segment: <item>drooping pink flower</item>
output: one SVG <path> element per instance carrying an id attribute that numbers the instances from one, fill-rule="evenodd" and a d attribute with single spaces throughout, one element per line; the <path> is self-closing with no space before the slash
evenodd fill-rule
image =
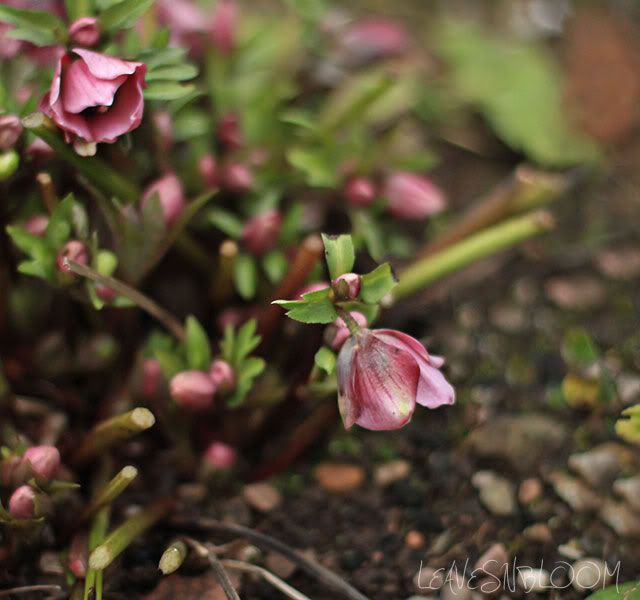
<path id="1" fill-rule="evenodd" d="M 141 200 L 141 206 L 144 208 L 149 201 L 157 194 L 159 199 L 166 225 L 169 226 L 174 223 L 182 211 L 185 205 L 185 199 L 183 187 L 179 178 L 173 173 L 168 173 L 153 182 L 144 190 Z"/>
<path id="2" fill-rule="evenodd" d="M 375 200 L 376 192 L 375 188 L 370 179 L 363 177 L 354 177 L 347 182 L 344 188 L 344 195 L 347 201 L 352 205 L 358 207 L 365 207 L 370 205 Z"/>
<path id="3" fill-rule="evenodd" d="M 181 372 L 174 376 L 170 382 L 170 392 L 173 399 L 181 406 L 187 409 L 196 411 L 208 409 L 211 406 L 216 389 L 208 373 L 196 370 L 190 370 Z"/>
<path id="4" fill-rule="evenodd" d="M 236 462 L 237 456 L 235 449 L 225 443 L 216 441 L 210 444 L 205 451 L 204 456 L 206 463 L 217 470 L 228 469 L 232 467 Z"/>
<path id="5" fill-rule="evenodd" d="M 230 364 L 224 360 L 220 359 L 215 359 L 211 364 L 209 370 L 209 375 L 217 390 L 224 392 L 233 389 L 236 379 L 234 371 Z"/>
<path id="6" fill-rule="evenodd" d="M 373 17 L 357 21 L 347 27 L 340 38 L 340 45 L 348 54 L 352 58 L 359 62 L 396 56 L 405 53 L 409 45 L 409 36 L 406 30 L 397 22 L 391 19 L 379 17 Z"/>
<path id="7" fill-rule="evenodd" d="M 219 181 L 219 169 L 214 155 L 210 153 L 206 153 L 200 157 L 198 164 L 198 170 L 206 186 L 210 188 L 218 187 Z"/>
<path id="8" fill-rule="evenodd" d="M 79 139 L 91 143 L 113 143 L 121 136 L 137 128 L 141 123 L 144 107 L 143 92 L 146 64 L 122 60 L 115 57 L 80 48 L 74 48 L 71 53 L 64 54 L 58 61 L 50 90 L 41 101 L 40 110 L 49 116 L 65 133 L 65 138 L 69 143 Z"/>
<path id="9" fill-rule="evenodd" d="M 35 491 L 28 485 L 22 485 L 13 492 L 9 499 L 9 511 L 13 517 L 20 519 L 28 519 L 34 517 L 35 513 Z"/>
<path id="10" fill-rule="evenodd" d="M 98 20 L 94 17 L 82 17 L 74 21 L 69 27 L 70 43 L 85 47 L 92 47 L 99 41 L 101 33 Z"/>
<path id="11" fill-rule="evenodd" d="M 23 460 L 29 462 L 32 470 L 34 474 L 44 480 L 48 480 L 54 477 L 60 466 L 60 454 L 56 447 L 43 445 L 44 446 L 35 446 L 27 449 L 23 456 Z"/>
<path id="12" fill-rule="evenodd" d="M 218 0 L 214 13 L 211 26 L 211 39 L 214 45 L 219 52 L 224 55 L 228 54 L 233 51 L 235 46 L 237 13 L 237 8 L 236 3 L 232 0 Z"/>
<path id="13" fill-rule="evenodd" d="M 18 116 L 9 114 L 0 116 L 0 151 L 4 151 L 12 149 L 20 136 L 23 129 L 21 121 Z"/>
<path id="14" fill-rule="evenodd" d="M 261 256 L 274 247 L 279 236 L 282 224 L 282 217 L 279 211 L 275 209 L 272 209 L 253 217 L 247 221 L 243 228 L 241 236 L 241 241 L 244 247 L 248 249 L 254 255 Z"/>
<path id="15" fill-rule="evenodd" d="M 401 428 L 410 421 L 417 403 L 432 409 L 455 402 L 455 392 L 439 370 L 444 362 L 442 358 L 429 355 L 422 344 L 410 336 L 398 331 L 386 329 L 373 330 L 361 329 L 344 343 L 338 358 L 337 371 L 340 410 L 345 427 L 349 429 L 354 423 L 369 430 L 388 430 Z"/>
<path id="16" fill-rule="evenodd" d="M 408 172 L 396 172 L 388 177 L 385 182 L 384 194 L 388 201 L 389 212 L 395 217 L 405 219 L 421 219 L 438 213 L 444 210 L 446 206 L 446 201 L 442 190 L 428 178 Z"/>

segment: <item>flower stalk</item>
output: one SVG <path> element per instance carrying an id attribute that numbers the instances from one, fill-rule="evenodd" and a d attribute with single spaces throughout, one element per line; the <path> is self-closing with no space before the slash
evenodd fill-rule
<path id="1" fill-rule="evenodd" d="M 178 570 L 186 558 L 187 554 L 187 546 L 182 540 L 176 540 L 171 543 L 163 553 L 159 562 L 159 569 L 163 575 L 168 575 Z"/>
<path id="2" fill-rule="evenodd" d="M 419 291 L 432 283 L 477 261 L 536 236 L 551 230 L 555 224 L 552 217 L 547 211 L 537 211 L 520 217 L 516 217 L 482 231 L 434 254 L 422 258 L 411 264 L 399 273 L 399 282 L 392 293 L 393 301 L 401 300 Z"/>
<path id="3" fill-rule="evenodd" d="M 118 474 L 99 490 L 91 502 L 84 510 L 79 519 L 81 523 L 87 521 L 93 517 L 103 508 L 112 502 L 129 486 L 138 475 L 138 471 L 135 467 L 128 465 L 123 468 Z"/>

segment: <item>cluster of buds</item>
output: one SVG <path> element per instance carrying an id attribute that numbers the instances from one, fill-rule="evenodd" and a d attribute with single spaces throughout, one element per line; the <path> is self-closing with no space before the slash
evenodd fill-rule
<path id="1" fill-rule="evenodd" d="M 233 369 L 225 360 L 215 359 L 210 366 L 209 371 L 189 370 L 178 373 L 170 380 L 170 390 L 171 396 L 180 406 L 192 411 L 201 411 L 209 409 L 213 405 L 214 395 L 227 393 L 234 388 L 236 379 Z"/>

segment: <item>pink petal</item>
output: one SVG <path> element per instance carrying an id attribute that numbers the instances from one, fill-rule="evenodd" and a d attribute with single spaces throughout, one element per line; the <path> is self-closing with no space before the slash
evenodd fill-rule
<path id="1" fill-rule="evenodd" d="M 143 63 L 122 60 L 114 57 L 89 50 L 81 48 L 73 48 L 73 52 L 79 56 L 86 65 L 93 76 L 105 80 L 114 79 L 124 75 L 131 75 L 136 72 L 139 68 L 144 67 Z"/>
<path id="2" fill-rule="evenodd" d="M 359 414 L 356 423 L 362 427 L 372 430 L 385 430 L 398 429 L 409 422 L 415 409 L 416 397 L 420 371 L 417 362 L 410 353 L 385 343 L 367 330 L 357 337 L 359 347 L 355 348 L 353 363 L 352 393 L 359 405 Z"/>
<path id="3" fill-rule="evenodd" d="M 63 108 L 68 112 L 77 114 L 90 107 L 103 106 L 112 106 L 117 91 L 127 78 L 126 74 L 113 79 L 100 79 L 94 76 L 83 61 L 77 60 L 70 65 L 64 72 L 62 76 L 62 100 Z"/>
<path id="4" fill-rule="evenodd" d="M 426 366 L 420 365 L 421 373 L 416 401 L 419 404 L 428 408 L 433 409 L 443 405 L 450 405 L 455 403 L 455 391 L 451 384 L 447 381 L 441 371 L 434 367 L 429 365 Z"/>
<path id="5" fill-rule="evenodd" d="M 338 403 L 341 416 L 346 429 L 350 429 L 356 421 L 360 413 L 359 406 L 356 399 L 353 394 L 352 385 L 354 367 L 353 360 L 353 355 L 357 345 L 357 340 L 354 338 L 349 338 L 344 343 L 338 357 L 336 370 L 338 386 Z"/>

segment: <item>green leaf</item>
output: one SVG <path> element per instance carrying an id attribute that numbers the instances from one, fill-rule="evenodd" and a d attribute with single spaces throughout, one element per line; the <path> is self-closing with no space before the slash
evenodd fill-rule
<path id="1" fill-rule="evenodd" d="M 187 362 L 189 369 L 204 370 L 208 369 L 211 362 L 211 351 L 209 341 L 205 331 L 195 317 L 189 316 L 186 320 L 186 343 L 185 341 Z"/>
<path id="2" fill-rule="evenodd" d="M 322 238 L 324 245 L 326 261 L 332 281 L 343 274 L 351 271 L 355 262 L 355 253 L 353 243 L 351 236 L 346 234 L 333 236 L 322 234 Z"/>
<path id="3" fill-rule="evenodd" d="M 640 600 L 640 582 L 628 582 L 623 584 L 614 584 L 596 592 L 588 596 L 585 600 Z"/>
<path id="4" fill-rule="evenodd" d="M 116 270 L 118 263 L 117 257 L 113 252 L 106 250 L 100 250 L 96 255 L 94 261 L 94 265 L 97 272 L 105 276 L 111 276 Z"/>
<path id="5" fill-rule="evenodd" d="M 234 263 L 234 281 L 236 289 L 242 298 L 246 300 L 254 298 L 256 292 L 258 275 L 256 262 L 253 256 L 246 254 L 239 254 Z"/>
<path id="6" fill-rule="evenodd" d="M 281 250 L 274 250 L 265 255 L 262 260 L 262 266 L 271 284 L 279 283 L 283 278 L 287 271 L 289 264 L 286 255 Z"/>
<path id="7" fill-rule="evenodd" d="M 140 60 L 146 64 L 149 72 L 161 67 L 181 64 L 185 61 L 187 53 L 186 48 L 176 47 L 171 47 L 158 50 L 152 50 L 141 53 Z"/>
<path id="8" fill-rule="evenodd" d="M 56 207 L 50 217 L 45 232 L 44 236 L 50 247 L 57 251 L 68 239 L 71 233 L 71 225 L 75 201 L 73 194 L 68 194 Z"/>
<path id="9" fill-rule="evenodd" d="M 335 160 L 316 149 L 310 150 L 300 147 L 293 147 L 288 150 L 287 155 L 288 162 L 295 168 L 301 171 L 305 176 L 305 180 L 307 184 L 313 187 L 322 187 L 331 188 L 337 186 L 339 179 Z"/>
<path id="10" fill-rule="evenodd" d="M 238 239 L 240 236 L 242 231 L 243 225 L 242 221 L 233 213 L 220 208 L 213 208 L 207 213 L 207 217 L 210 222 L 228 236 L 234 239 Z"/>
<path id="11" fill-rule="evenodd" d="M 182 81 L 192 79 L 198 75 L 198 70 L 194 65 L 186 63 L 187 64 L 181 64 L 164 66 L 148 71 L 145 79 L 147 82 L 160 81 Z"/>
<path id="12" fill-rule="evenodd" d="M 384 263 L 369 273 L 362 275 L 361 280 L 361 287 L 360 296 L 365 303 L 376 304 L 396 286 L 397 280 L 389 263 Z"/>
<path id="13" fill-rule="evenodd" d="M 173 352 L 161 349 L 156 349 L 153 353 L 159 363 L 164 376 L 168 381 L 174 376 L 185 369 L 185 365 L 179 356 Z"/>
<path id="14" fill-rule="evenodd" d="M 236 338 L 234 353 L 234 363 L 238 364 L 258 346 L 261 340 L 260 336 L 256 335 L 257 323 L 255 319 L 252 319 L 239 328 Z"/>
<path id="15" fill-rule="evenodd" d="M 627 441 L 636 444 L 640 444 L 640 405 L 636 405 L 626 409 L 622 413 L 623 417 L 629 417 L 619 419 L 616 423 L 615 428 L 618 435 Z"/>
<path id="16" fill-rule="evenodd" d="M 19 166 L 20 162 L 19 154 L 14 150 L 10 150 L 0 154 L 0 181 L 6 181 L 15 173 Z"/>
<path id="17" fill-rule="evenodd" d="M 320 369 L 324 371 L 329 375 L 333 374 L 335 370 L 336 364 L 336 354 L 329 348 L 324 346 L 319 349 L 315 355 L 314 360 L 316 366 Z"/>
<path id="18" fill-rule="evenodd" d="M 38 40 L 40 45 L 52 45 L 65 40 L 66 25 L 54 14 L 50 12 L 31 10 L 25 10 L 14 8 L 8 6 L 0 5 L 0 21 L 8 23 L 22 30 L 30 32 L 33 36 L 30 41 Z"/>
<path id="19" fill-rule="evenodd" d="M 36 256 L 44 254 L 47 250 L 45 241 L 40 237 L 32 234 L 20 226 L 7 226 L 6 230 L 12 241 L 16 247 L 29 256 Z"/>
<path id="20" fill-rule="evenodd" d="M 36 277 L 48 280 L 50 279 L 50 273 L 43 263 L 39 261 L 23 261 L 18 265 L 17 270 L 21 273 L 27 275 Z"/>
<path id="21" fill-rule="evenodd" d="M 537 163 L 551 167 L 563 167 L 593 161 L 599 156 L 594 142 L 572 128 L 570 119 L 563 109 L 563 91 L 562 76 L 557 66 L 541 45 L 497 38 L 495 31 L 490 33 L 470 24 L 449 22 L 438 28 L 436 44 L 451 70 L 451 78 L 461 98 L 480 110 L 498 135 L 509 145 L 525 154 Z"/>
<path id="22" fill-rule="evenodd" d="M 265 360 L 259 357 L 251 357 L 242 362 L 241 379 L 254 379 L 261 374 L 264 370 L 266 365 Z"/>
<path id="23" fill-rule="evenodd" d="M 65 0 L 65 9 L 68 20 L 72 22 L 83 16 L 90 16 L 92 12 L 91 8 L 92 0 Z"/>
<path id="24" fill-rule="evenodd" d="M 155 81 L 148 86 L 144 91 L 144 98 L 147 100 L 152 100 L 167 101 L 179 99 L 189 95 L 195 90 L 195 86 L 191 84 L 183 84 L 172 81 Z"/>
<path id="25" fill-rule="evenodd" d="M 598 360 L 599 354 L 597 347 L 588 332 L 582 329 L 572 329 L 567 331 L 564 337 L 561 349 L 561 353 L 563 358 L 568 365 L 575 367 L 588 367 Z"/>
<path id="26" fill-rule="evenodd" d="M 154 4 L 155 0 L 123 0 L 106 9 L 99 17 L 100 24 L 103 30 L 108 31 L 115 31 L 128 28 L 134 25 L 137 20 Z"/>
<path id="27" fill-rule="evenodd" d="M 305 303 L 301 306 L 293 308 L 286 313 L 289 318 L 301 322 L 311 324 L 327 324 L 333 322 L 338 316 L 335 308 L 333 304 L 330 300 L 325 300 L 319 302 L 309 303 Z"/>

